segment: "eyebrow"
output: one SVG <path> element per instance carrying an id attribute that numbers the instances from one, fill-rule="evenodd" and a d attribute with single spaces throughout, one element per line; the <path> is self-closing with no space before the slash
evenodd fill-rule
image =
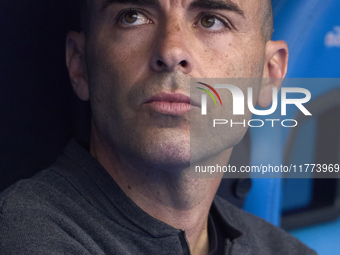
<path id="1" fill-rule="evenodd" d="M 242 16 L 243 17 L 245 17 L 244 12 L 237 4 L 230 0 L 195 0 L 190 4 L 189 9 L 201 8 L 199 9 L 222 10 L 226 10 L 234 12 Z M 160 5 L 158 0 L 105 0 L 103 4 L 103 9 L 104 9 L 111 5 L 116 3 L 129 4 L 140 6 L 151 6 L 155 7 L 160 8 Z"/>
<path id="2" fill-rule="evenodd" d="M 190 4 L 189 8 L 192 9 L 198 8 L 202 9 L 221 10 L 226 10 L 234 12 L 240 15 L 245 18 L 244 12 L 237 4 L 230 0 L 195 0 Z"/>
<path id="3" fill-rule="evenodd" d="M 151 6 L 159 8 L 160 6 L 158 0 L 105 0 L 103 4 L 103 9 L 107 8 L 109 6 L 116 3 L 128 4 L 140 6 Z"/>

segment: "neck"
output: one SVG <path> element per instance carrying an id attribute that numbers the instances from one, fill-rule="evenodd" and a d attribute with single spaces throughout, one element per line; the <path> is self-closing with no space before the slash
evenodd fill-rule
<path id="1" fill-rule="evenodd" d="M 208 254 L 209 247 L 207 225 L 208 214 L 214 197 L 221 180 L 221 178 L 191 178 L 189 168 L 183 168 L 174 172 L 161 169 L 141 167 L 137 168 L 131 165 L 127 159 L 118 153 L 106 142 L 97 135 L 92 134 L 90 148 L 90 152 L 99 162 L 131 200 L 147 213 L 157 219 L 175 228 L 180 229 L 185 231 L 192 253 L 196 255 L 200 254 Z M 224 164 L 228 162 L 231 152 L 230 148 L 218 156 L 219 163 Z"/>

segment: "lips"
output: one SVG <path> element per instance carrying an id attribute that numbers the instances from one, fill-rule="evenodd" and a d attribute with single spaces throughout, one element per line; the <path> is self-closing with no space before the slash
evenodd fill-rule
<path id="1" fill-rule="evenodd" d="M 181 115 L 186 113 L 191 110 L 190 109 L 191 106 L 190 97 L 187 96 L 183 94 L 177 93 L 169 93 L 163 92 L 153 96 L 149 99 L 144 102 L 145 105 L 149 107 L 153 110 L 163 114 L 174 115 Z"/>

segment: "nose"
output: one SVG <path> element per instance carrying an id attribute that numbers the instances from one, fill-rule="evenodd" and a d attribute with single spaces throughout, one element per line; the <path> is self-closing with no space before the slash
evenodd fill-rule
<path id="1" fill-rule="evenodd" d="M 165 29 L 162 29 L 157 36 L 153 53 L 151 61 L 151 67 L 153 71 L 160 72 L 167 72 L 180 71 L 186 74 L 191 73 L 193 66 L 193 61 L 191 53 L 189 49 L 191 41 L 189 37 L 189 32 L 184 29 L 181 29 L 180 25 L 169 24 Z"/>

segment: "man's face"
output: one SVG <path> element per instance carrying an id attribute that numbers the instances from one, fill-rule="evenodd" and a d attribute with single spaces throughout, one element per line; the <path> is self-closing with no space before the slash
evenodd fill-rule
<path id="1" fill-rule="evenodd" d="M 187 102 L 190 95 L 190 78 L 234 78 L 263 77 L 265 43 L 261 33 L 261 5 L 258 0 L 176 0 L 139 0 L 127 1 L 93 0 L 89 7 L 90 13 L 89 29 L 87 34 L 85 55 L 90 98 L 95 129 L 112 146 L 120 153 L 128 156 L 133 160 L 152 166 L 174 167 L 188 165 L 190 158 L 190 111 L 200 112 L 200 102 Z M 228 143 L 223 149 L 231 147 L 242 137 L 245 131 L 231 130 L 226 134 Z M 255 93 L 259 92 L 257 87 Z"/>

